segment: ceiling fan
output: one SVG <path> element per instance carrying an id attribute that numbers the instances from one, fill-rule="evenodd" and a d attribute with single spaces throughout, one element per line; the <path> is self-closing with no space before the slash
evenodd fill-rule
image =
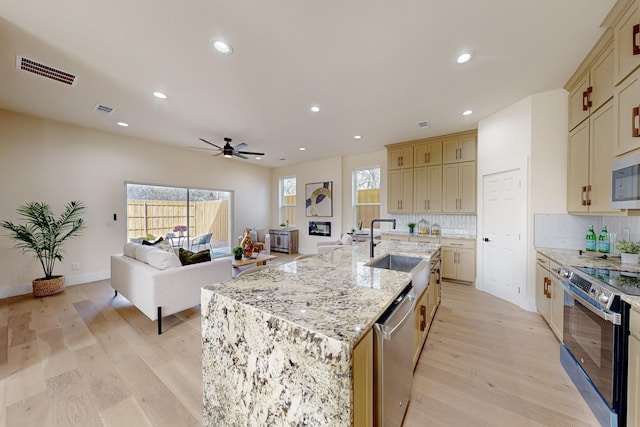
<path id="1" fill-rule="evenodd" d="M 198 138 L 202 141 L 214 147 L 220 151 L 216 156 L 223 155 L 224 157 L 231 158 L 234 156 L 239 157 L 244 159 L 248 159 L 248 157 L 244 156 L 245 154 L 252 155 L 262 156 L 265 154 L 263 153 L 245 151 L 241 151 L 241 149 L 247 147 L 247 144 L 243 143 L 238 144 L 235 146 L 231 146 L 232 139 L 224 137 L 225 144 L 223 148 L 206 140 L 202 138 Z"/>

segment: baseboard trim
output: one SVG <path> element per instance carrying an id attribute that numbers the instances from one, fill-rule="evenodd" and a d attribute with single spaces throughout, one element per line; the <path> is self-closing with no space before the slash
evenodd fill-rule
<path id="1" fill-rule="evenodd" d="M 110 277 L 110 271 L 102 271 L 100 272 L 88 273 L 88 274 L 65 277 L 65 286 L 71 286 L 109 279 Z M 0 288 L 0 299 L 3 299 L 16 296 L 31 294 L 32 292 L 32 283 L 24 284 L 2 288 Z"/>

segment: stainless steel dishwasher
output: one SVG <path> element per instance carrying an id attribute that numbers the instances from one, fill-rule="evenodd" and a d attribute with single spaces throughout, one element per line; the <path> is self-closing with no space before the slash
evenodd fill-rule
<path id="1" fill-rule="evenodd" d="M 375 336 L 374 357 L 375 368 L 374 373 L 374 388 L 376 407 L 375 426 L 401 426 L 410 399 L 413 379 L 413 365 L 412 361 L 413 349 L 413 311 L 416 299 L 412 285 L 408 285 L 374 325 Z"/>

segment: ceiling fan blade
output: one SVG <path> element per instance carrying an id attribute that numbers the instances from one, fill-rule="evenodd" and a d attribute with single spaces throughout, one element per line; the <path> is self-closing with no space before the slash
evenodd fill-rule
<path id="1" fill-rule="evenodd" d="M 246 143 L 241 143 L 234 146 L 234 148 L 235 150 L 239 150 L 248 146 Z"/>
<path id="2" fill-rule="evenodd" d="M 191 146 L 187 146 L 187 148 L 199 150 L 214 151 L 220 151 L 217 149 L 211 148 L 195 147 Z"/>
<path id="3" fill-rule="evenodd" d="M 248 159 L 248 157 L 244 156 L 243 155 L 238 153 L 239 152 L 234 152 L 234 156 L 240 157 L 240 158 L 244 159 Z"/>
<path id="4" fill-rule="evenodd" d="M 263 156 L 266 154 L 262 153 L 254 152 L 242 151 L 237 151 L 237 153 L 252 155 L 256 155 Z"/>
<path id="5" fill-rule="evenodd" d="M 223 155 L 223 152 L 218 152 L 217 154 L 211 155 L 214 156 L 219 156 Z"/>
<path id="6" fill-rule="evenodd" d="M 208 141 L 202 138 L 198 138 L 202 141 L 219 149 L 222 149 L 222 147 L 219 147 L 219 146 Z"/>

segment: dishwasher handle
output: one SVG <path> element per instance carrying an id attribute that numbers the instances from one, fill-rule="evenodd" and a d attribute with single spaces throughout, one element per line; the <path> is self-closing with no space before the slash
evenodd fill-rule
<path id="1" fill-rule="evenodd" d="M 413 314 L 413 310 L 415 306 L 416 297 L 412 289 L 412 291 L 405 295 L 402 301 L 395 309 L 396 312 L 402 310 L 406 310 L 406 312 L 400 321 L 393 325 L 389 325 L 388 323 L 380 324 L 375 325 L 379 330 L 382 334 L 385 340 L 391 340 L 393 334 L 406 323 L 407 319 Z"/>

